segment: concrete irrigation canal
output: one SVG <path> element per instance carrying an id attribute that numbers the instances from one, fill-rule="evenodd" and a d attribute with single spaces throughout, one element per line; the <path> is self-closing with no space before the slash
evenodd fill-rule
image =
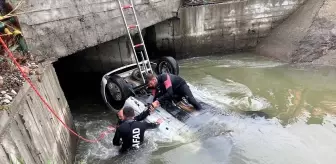
<path id="1" fill-rule="evenodd" d="M 120 6 L 117 0 L 61 0 L 57 1 L 41 0 L 1 0 L 0 8 L 0 164 L 18 163 L 23 164 L 72 164 L 103 164 L 118 163 L 151 164 L 176 163 L 281 164 L 285 163 L 298 164 L 334 164 L 336 160 L 336 71 L 335 63 L 336 25 L 336 2 L 329 0 L 142 0 L 122 0 Z M 126 101 L 116 101 L 117 97 L 126 100 L 132 94 L 141 103 L 146 102 L 142 98 L 147 96 L 143 91 L 142 78 L 138 72 L 152 70 L 157 74 L 168 71 L 185 79 L 196 99 L 200 102 L 204 109 L 197 114 L 169 111 L 168 107 L 157 108 L 145 121 L 150 121 L 157 117 L 165 119 L 160 128 L 146 131 L 144 143 L 139 149 L 125 154 L 118 154 L 119 147 L 112 144 L 117 120 L 116 112 L 122 108 Z M 117 83 L 118 92 L 109 88 L 111 81 Z M 143 64 L 148 60 L 140 61 L 148 56 L 152 66 Z M 131 90 L 125 90 L 124 85 L 124 81 Z M 173 136 L 168 132 L 177 129 Z M 134 95 L 144 94 L 140 98 Z"/>

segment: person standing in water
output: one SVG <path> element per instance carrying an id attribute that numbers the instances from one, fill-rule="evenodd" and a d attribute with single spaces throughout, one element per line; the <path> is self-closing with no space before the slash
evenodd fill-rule
<path id="1" fill-rule="evenodd" d="M 144 139 L 144 135 L 145 131 L 149 129 L 153 129 L 158 127 L 162 121 L 160 120 L 159 120 L 155 123 L 153 123 L 141 122 L 134 119 L 135 118 L 134 109 L 130 107 L 125 107 L 122 112 L 123 112 L 124 119 L 120 126 L 116 129 L 115 135 L 113 139 L 113 145 L 117 146 L 121 145 L 121 149 L 119 151 L 120 153 L 124 153 L 130 150 L 134 149 L 138 149 L 141 144 L 143 143 Z"/>
<path id="2" fill-rule="evenodd" d="M 153 108 L 149 108 L 138 115 L 134 117 L 134 120 L 138 121 L 142 121 L 148 117 L 146 116 L 148 116 L 152 113 L 154 109 Z M 123 114 L 123 109 L 122 109 L 118 111 L 117 116 L 118 119 L 117 126 L 120 126 L 125 120 L 125 116 Z"/>

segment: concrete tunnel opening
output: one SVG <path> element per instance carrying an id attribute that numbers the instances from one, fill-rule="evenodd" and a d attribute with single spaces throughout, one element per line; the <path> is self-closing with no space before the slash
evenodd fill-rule
<path id="1" fill-rule="evenodd" d="M 94 47 L 90 47 L 65 57 L 60 58 L 55 62 L 53 64 L 61 86 L 70 107 L 72 113 L 100 112 L 103 110 L 108 110 L 102 98 L 100 91 L 100 86 L 101 80 L 104 74 L 112 70 L 128 64 L 136 63 L 135 62 L 127 35 L 125 35 L 114 40 L 102 43 Z M 142 32 L 148 54 L 150 60 L 154 60 L 160 57 L 168 54 L 171 56 L 176 57 L 173 51 L 160 51 L 156 45 L 155 26 L 151 26 L 144 29 Z M 141 41 L 137 33 L 133 37 L 134 44 Z M 137 53 L 141 51 L 136 48 Z M 138 58 L 140 59 L 139 53 Z"/>

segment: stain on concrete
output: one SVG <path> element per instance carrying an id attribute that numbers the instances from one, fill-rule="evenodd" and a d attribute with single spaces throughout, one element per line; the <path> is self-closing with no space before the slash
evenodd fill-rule
<path id="1" fill-rule="evenodd" d="M 273 30 L 269 37 L 265 38 L 257 47 L 257 53 L 262 55 L 274 57 L 281 60 L 294 63 L 303 62 L 307 62 L 320 65 L 336 65 L 336 16 L 335 12 L 336 8 L 336 1 L 330 0 L 309 0 L 283 23 Z"/>
<path id="2" fill-rule="evenodd" d="M 229 0 L 221 3 L 206 5 L 180 8 L 178 15 L 178 18 L 174 18 L 164 22 L 155 25 L 156 37 L 156 44 L 160 51 L 176 52 L 178 57 L 183 58 L 195 56 L 229 53 L 254 49 L 260 40 L 265 37 L 270 33 L 271 29 L 277 26 L 300 6 L 306 1 L 302 0 L 298 1 L 294 0 L 275 0 L 267 1 L 255 0 L 237 1 Z"/>
<path id="3" fill-rule="evenodd" d="M 328 54 L 330 50 L 335 50 L 336 46 L 336 28 L 335 23 L 325 18 L 318 18 L 316 19 L 315 19 L 307 33 L 307 35 L 299 42 L 299 46 L 297 50 L 293 53 L 292 60 L 292 62 L 310 62 Z"/>

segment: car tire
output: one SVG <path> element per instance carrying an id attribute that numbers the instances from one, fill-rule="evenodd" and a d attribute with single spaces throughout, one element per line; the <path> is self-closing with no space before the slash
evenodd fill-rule
<path id="1" fill-rule="evenodd" d="M 161 58 L 160 58 L 157 63 L 156 69 L 156 73 L 159 74 L 166 73 L 170 73 L 175 75 L 179 75 L 179 66 L 177 62 L 173 57 L 169 56 L 165 56 Z"/>
<path id="2" fill-rule="evenodd" d="M 108 79 L 107 86 L 108 93 L 106 93 L 111 95 L 111 100 L 117 103 L 123 102 L 124 101 L 129 97 L 132 95 L 132 94 L 129 88 L 128 89 L 128 85 L 124 79 L 119 76 L 115 75 L 113 75 Z"/>
<path id="3" fill-rule="evenodd" d="M 135 69 L 132 73 L 131 77 L 135 80 L 138 81 L 142 81 L 142 79 L 139 69 Z"/>

